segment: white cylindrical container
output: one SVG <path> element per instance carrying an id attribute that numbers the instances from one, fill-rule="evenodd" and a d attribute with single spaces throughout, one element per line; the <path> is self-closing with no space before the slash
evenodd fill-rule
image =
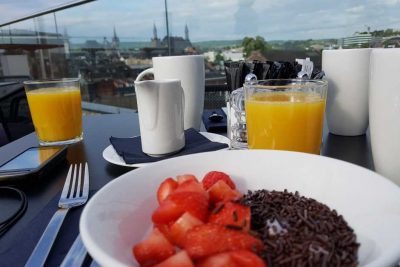
<path id="1" fill-rule="evenodd" d="M 369 62 L 371 49 L 366 48 L 364 49 L 352 49 L 324 50 L 322 56 L 322 68 L 326 75 L 329 85 L 326 110 L 326 115 L 329 131 L 334 134 L 348 136 L 355 136 L 365 134 L 368 127 L 368 96 L 369 74 Z"/>
<path id="2" fill-rule="evenodd" d="M 400 186 L 400 49 L 373 49 L 371 54 L 370 77 L 369 110 L 370 124 L 371 144 L 374 164 L 376 171 L 396 183 Z"/>

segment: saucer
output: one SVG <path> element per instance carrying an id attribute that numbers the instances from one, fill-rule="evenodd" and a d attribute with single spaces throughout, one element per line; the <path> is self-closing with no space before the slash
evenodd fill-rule
<path id="1" fill-rule="evenodd" d="M 125 162 L 122 157 L 117 154 L 112 145 L 108 145 L 110 146 L 106 147 L 102 154 L 103 158 L 110 163 L 121 166 L 128 167 L 134 167 L 136 168 L 145 166 L 152 163 L 141 163 L 129 164 L 125 163 Z M 200 132 L 200 135 L 201 134 L 208 139 L 213 142 L 225 143 L 229 145 L 230 141 L 227 137 L 217 134 L 205 132 Z"/>

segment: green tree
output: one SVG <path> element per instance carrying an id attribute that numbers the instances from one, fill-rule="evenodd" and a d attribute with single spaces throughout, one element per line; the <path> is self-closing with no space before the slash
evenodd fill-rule
<path id="1" fill-rule="evenodd" d="M 219 52 L 215 55 L 215 58 L 214 63 L 216 64 L 220 64 L 221 61 L 224 61 L 224 59 L 223 55 Z"/>
<path id="2" fill-rule="evenodd" d="M 264 53 L 269 49 L 269 45 L 268 44 L 263 37 L 259 36 L 254 37 L 256 38 L 250 37 L 245 37 L 242 42 L 243 49 L 244 55 L 245 57 L 249 57 L 253 51 L 261 51 L 259 52 Z"/>

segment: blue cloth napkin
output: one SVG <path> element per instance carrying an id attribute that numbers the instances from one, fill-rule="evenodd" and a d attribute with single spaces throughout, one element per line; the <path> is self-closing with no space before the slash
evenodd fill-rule
<path id="1" fill-rule="evenodd" d="M 204 152 L 213 151 L 221 149 L 228 147 L 228 145 L 224 143 L 214 142 L 211 141 L 195 130 L 191 128 L 192 129 L 185 130 L 185 146 L 183 149 L 172 155 L 165 156 L 161 157 L 153 157 L 149 156 L 142 151 L 141 140 L 140 136 L 132 138 L 124 138 L 110 137 L 110 142 L 114 148 L 117 153 L 124 159 L 125 163 L 129 164 L 146 163 L 154 162 L 165 159 L 180 156 L 197 153 Z"/>
<path id="2" fill-rule="evenodd" d="M 214 109 L 210 110 L 204 110 L 202 115 L 202 119 L 205 127 L 208 132 L 212 132 L 216 133 L 221 132 L 226 132 L 227 130 L 227 118 L 225 112 L 221 109 Z M 210 120 L 209 121 L 209 116 L 210 116 L 214 113 L 215 113 L 222 116 L 223 118 L 222 120 L 218 122 L 214 122 Z"/>

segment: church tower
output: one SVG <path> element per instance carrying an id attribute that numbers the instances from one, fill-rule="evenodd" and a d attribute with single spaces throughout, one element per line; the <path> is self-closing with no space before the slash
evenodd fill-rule
<path id="1" fill-rule="evenodd" d="M 113 31 L 112 44 L 113 48 L 117 48 L 119 47 L 120 41 L 118 37 L 117 36 L 115 27 L 114 25 Z"/>
<path id="2" fill-rule="evenodd" d="M 157 35 L 157 28 L 154 22 L 153 27 L 153 38 L 151 40 L 152 47 L 155 47 L 156 48 L 161 46 L 160 40 Z"/>
<path id="3" fill-rule="evenodd" d="M 157 29 L 155 23 L 153 25 L 153 39 L 158 39 L 157 34 Z"/>
<path id="4" fill-rule="evenodd" d="M 185 40 L 188 41 L 189 41 L 189 30 L 187 24 L 185 26 Z"/>

